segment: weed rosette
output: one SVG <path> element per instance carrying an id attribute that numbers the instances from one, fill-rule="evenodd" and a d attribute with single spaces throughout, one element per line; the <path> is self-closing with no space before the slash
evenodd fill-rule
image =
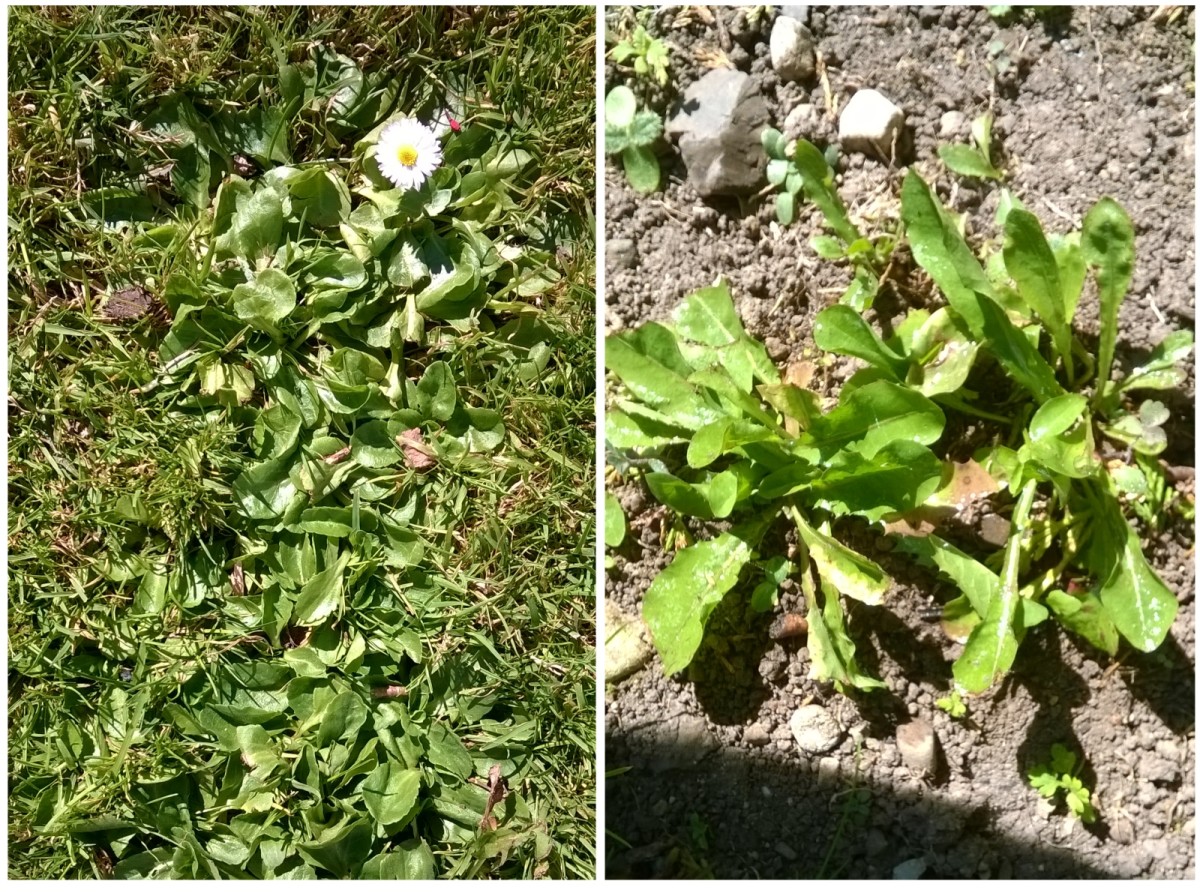
<path id="1" fill-rule="evenodd" d="M 574 833 L 571 817 L 550 818 L 559 793 L 542 790 L 537 778 L 559 775 L 560 741 L 540 753 L 542 688 L 569 687 L 555 702 L 589 716 L 587 682 L 565 654 L 581 649 L 579 636 L 560 642 L 552 596 L 523 599 L 532 619 L 508 612 L 510 596 L 494 592 L 525 562 L 527 583 L 572 603 L 535 553 L 574 549 L 565 539 L 589 534 L 576 521 L 555 539 L 542 528 L 547 509 L 527 506 L 529 480 L 555 487 L 560 470 L 526 446 L 545 434 L 546 412 L 571 413 L 571 289 L 533 186 L 540 174 L 535 152 L 521 146 L 504 114 L 462 104 L 433 80 L 416 94 L 321 45 L 302 63 L 285 62 L 255 103 L 202 102 L 183 91 L 164 98 L 150 116 L 129 127 L 136 153 L 161 157 L 143 179 L 83 191 L 80 241 L 116 239 L 135 262 L 127 272 L 167 330 L 150 338 L 155 365 L 122 398 L 157 407 L 172 427 L 220 432 L 174 445 L 199 506 L 189 515 L 139 485 L 114 493 L 101 519 L 103 543 L 64 571 L 79 641 L 52 633 L 40 649 L 24 627 L 38 612 L 18 596 L 11 669 L 30 689 L 13 693 L 14 840 L 67 841 L 71 861 L 93 860 L 100 875 L 123 878 L 424 878 L 509 873 L 561 876 L 579 871 L 556 837 Z M 522 703 L 507 695 L 536 650 L 556 671 Z M 106 318 L 114 334 L 141 314 L 111 306 Z M 16 366 L 48 361 L 17 349 Z M 40 687 L 47 678 L 74 676 L 77 684 Z M 538 542 L 522 526 L 540 512 Z"/>

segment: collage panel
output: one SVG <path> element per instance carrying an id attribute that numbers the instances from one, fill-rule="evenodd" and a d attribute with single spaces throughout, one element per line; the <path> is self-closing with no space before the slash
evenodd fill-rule
<path id="1" fill-rule="evenodd" d="M 589 879 L 596 878 L 595 214 L 596 6 L 58 6 L 8 7 L 8 765 L 8 876 L 13 879 Z"/>
<path id="2" fill-rule="evenodd" d="M 1195 11 L 1193 7 L 676 6 L 605 9 L 605 342 L 605 873 L 608 878 L 845 879 L 1185 878 L 1195 876 L 1195 362 Z"/>

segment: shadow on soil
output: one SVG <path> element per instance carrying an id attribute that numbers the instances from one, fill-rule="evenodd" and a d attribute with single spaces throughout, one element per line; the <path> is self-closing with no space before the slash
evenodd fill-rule
<path id="1" fill-rule="evenodd" d="M 719 746 L 714 738 L 665 744 L 658 725 L 606 732 L 607 765 L 614 774 L 607 782 L 607 876 L 611 878 L 890 878 L 898 865 L 920 858 L 927 863 L 921 878 L 1104 878 L 1116 876 L 1067 844 L 1036 844 L 999 832 L 987 804 L 970 809 L 948 801 L 946 784 L 952 771 L 943 758 L 938 777 L 919 784 L 906 769 L 893 770 L 904 791 L 855 777 L 819 778 L 812 762 L 792 754 Z M 1052 744 L 1060 742 L 1077 753 L 1086 752 L 1071 724 L 1071 714 L 1091 700 L 1090 686 L 1065 660 L 1058 631 L 1034 629 L 1023 644 L 1020 668 L 1003 683 L 1007 689 L 1021 689 L 1036 705 L 1017 748 L 1018 772 L 1044 760 Z M 1172 637 L 1154 655 L 1130 654 L 1114 666 L 1132 698 L 1142 701 L 1176 734 L 1190 727 L 1195 694 L 1194 666 Z M 766 682 L 743 668 L 754 665 L 764 652 L 748 634 L 735 652 L 726 650 L 719 665 L 694 686 L 708 722 L 717 725 L 744 724 L 766 696 Z M 879 634 L 860 654 L 869 672 L 881 646 L 917 678 L 927 679 L 941 656 L 919 647 L 906 654 L 892 652 L 891 641 L 914 643 L 912 636 L 887 636 L 888 610 L 877 610 L 869 620 Z M 902 700 L 887 690 L 854 699 L 868 737 L 888 738 L 909 715 Z M 1111 831 L 1102 817 L 1076 832 L 1092 835 L 1103 847 Z M 969 765 L 952 769 L 961 778 L 971 778 Z M 1082 780 L 1093 788 L 1097 780 L 1085 769 Z M 744 698 L 745 709 L 732 711 L 728 705 Z M 938 687 L 946 688 L 949 666 Z M 1001 689 L 1000 699 L 1017 693 Z"/>

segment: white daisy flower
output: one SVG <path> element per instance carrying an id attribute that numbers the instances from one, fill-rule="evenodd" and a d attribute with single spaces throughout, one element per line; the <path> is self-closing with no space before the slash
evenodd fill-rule
<path id="1" fill-rule="evenodd" d="M 432 130 L 415 119 L 403 118 L 389 123 L 380 133 L 376 148 L 376 158 L 382 174 L 399 187 L 409 190 L 418 188 L 442 162 L 442 148 Z"/>

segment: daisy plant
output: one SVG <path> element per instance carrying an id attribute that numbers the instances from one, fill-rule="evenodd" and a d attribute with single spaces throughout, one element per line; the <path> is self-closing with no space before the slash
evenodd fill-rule
<path id="1" fill-rule="evenodd" d="M 415 119 L 406 117 L 391 121 L 380 132 L 375 154 L 381 173 L 400 189 L 416 189 L 429 178 L 442 162 L 442 148 L 432 129 Z"/>

